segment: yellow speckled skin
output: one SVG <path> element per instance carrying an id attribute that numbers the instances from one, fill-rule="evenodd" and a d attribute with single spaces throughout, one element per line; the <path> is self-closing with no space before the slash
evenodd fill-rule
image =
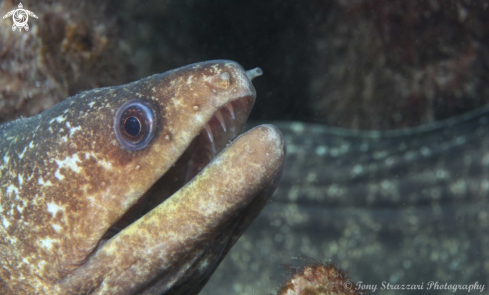
<path id="1" fill-rule="evenodd" d="M 109 228 L 151 188 L 177 160 L 219 108 L 239 97 L 246 104 L 236 112 L 236 126 L 241 129 L 255 100 L 255 90 L 241 67 L 232 61 L 212 61 L 188 66 L 125 85 L 88 91 L 72 97 L 37 116 L 0 125 L 0 294 L 163 294 L 197 294 L 204 285 L 225 254 L 262 208 L 273 191 L 280 176 L 284 157 L 283 141 L 280 132 L 273 126 L 261 126 L 240 137 L 208 165 L 198 176 L 170 198 L 99 247 L 99 243 Z M 113 117 L 119 106 L 134 98 L 146 100 L 156 112 L 155 135 L 147 147 L 137 151 L 128 151 L 120 146 L 113 132 Z M 230 73 L 230 85 L 214 85 L 208 81 L 221 72 Z"/>

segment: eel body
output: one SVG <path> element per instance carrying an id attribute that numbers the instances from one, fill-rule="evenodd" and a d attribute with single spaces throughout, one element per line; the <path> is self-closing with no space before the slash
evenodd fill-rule
<path id="1" fill-rule="evenodd" d="M 273 292 L 277 285 L 269 281 L 269 277 L 282 278 L 284 272 L 275 266 L 295 262 L 289 258 L 302 254 L 323 261 L 333 261 L 348 271 L 353 282 L 361 281 L 365 284 L 376 284 L 379 291 L 383 282 L 394 284 L 424 284 L 425 293 L 446 294 L 446 290 L 428 290 L 428 282 L 485 285 L 485 292 L 489 283 L 489 156 L 489 105 L 460 116 L 415 128 L 387 131 L 357 131 L 299 122 L 271 122 L 283 132 L 287 148 L 287 155 L 283 175 L 272 201 L 240 240 L 214 276 L 203 294 L 225 294 L 225 290 L 235 289 L 245 293 L 267 294 Z M 414 290 L 382 290 L 386 294 L 412 294 Z M 225 274 L 239 272 L 240 281 L 228 281 Z"/>
<path id="2" fill-rule="evenodd" d="M 260 69 L 244 71 L 240 65 L 230 61 L 213 61 L 191 65 L 124 85 L 88 91 L 69 98 L 37 116 L 0 125 L 0 294 L 195 294 L 200 291 L 228 251 L 261 210 L 273 192 L 280 177 L 285 154 L 283 138 L 279 130 L 271 125 L 259 126 L 234 140 L 247 118 L 257 94 L 250 80 L 260 74 Z"/>

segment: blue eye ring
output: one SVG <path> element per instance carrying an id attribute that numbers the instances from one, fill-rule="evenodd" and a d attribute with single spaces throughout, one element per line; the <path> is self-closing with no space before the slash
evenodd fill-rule
<path id="1" fill-rule="evenodd" d="M 138 99 L 134 99 L 126 102 L 121 105 L 116 112 L 114 118 L 113 127 L 115 135 L 120 145 L 127 150 L 134 151 L 145 148 L 151 140 L 154 135 L 154 128 L 156 121 L 153 109 L 149 103 L 143 100 Z"/>

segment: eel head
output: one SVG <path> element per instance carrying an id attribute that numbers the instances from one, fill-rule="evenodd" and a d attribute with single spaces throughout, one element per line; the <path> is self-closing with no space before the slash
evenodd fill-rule
<path id="1" fill-rule="evenodd" d="M 257 95 L 250 80 L 261 73 L 259 69 L 244 71 L 239 64 L 229 61 L 211 61 L 191 65 L 121 86 L 98 89 L 82 93 L 68 99 L 39 115 L 0 126 L 0 172 L 1 221 L 0 230 L 0 288 L 3 294 L 195 294 L 200 291 L 225 255 L 262 209 L 273 192 L 281 175 L 285 153 L 283 138 L 279 130 L 271 125 L 258 126 L 235 139 L 246 120 Z"/>

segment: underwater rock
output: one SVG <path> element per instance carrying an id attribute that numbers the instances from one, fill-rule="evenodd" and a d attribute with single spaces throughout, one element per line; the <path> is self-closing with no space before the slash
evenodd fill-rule
<path id="1" fill-rule="evenodd" d="M 489 49 L 487 45 L 489 12 L 488 3 L 479 1 L 421 1 L 398 0 L 394 1 L 315 1 L 324 14 L 316 43 L 317 65 L 314 69 L 308 97 L 311 109 L 317 113 L 316 121 L 335 126 L 358 129 L 389 129 L 415 126 L 450 117 L 484 105 L 489 101 L 488 66 Z"/>
<path id="2" fill-rule="evenodd" d="M 129 82 L 129 68 L 127 46 L 119 39 L 115 18 L 109 11 L 107 1 L 90 2 L 68 1 L 57 2 L 47 1 L 28 2 L 24 7 L 37 15 L 39 19 L 29 18 L 30 31 L 11 31 L 12 19 L 1 19 L 0 34 L 0 124 L 24 116 L 28 117 L 40 113 L 66 98 L 83 90 Z M 0 1 L 0 14 L 3 15 L 17 6 L 12 0 Z"/>

